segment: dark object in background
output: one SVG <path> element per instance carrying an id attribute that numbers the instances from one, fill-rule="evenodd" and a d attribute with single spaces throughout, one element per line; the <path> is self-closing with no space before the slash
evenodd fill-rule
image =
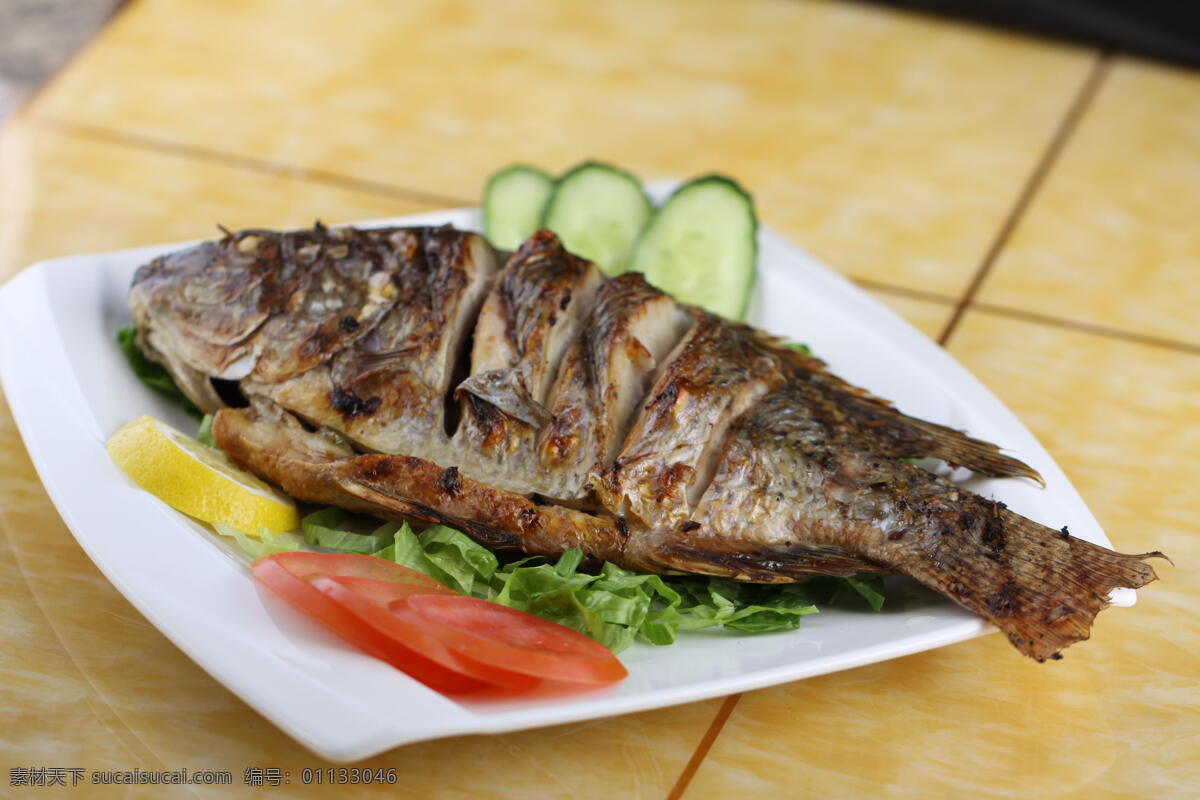
<path id="1" fill-rule="evenodd" d="M 13 112 L 108 20 L 125 0 L 0 0 L 0 123 Z"/>
<path id="2" fill-rule="evenodd" d="M 870 0 L 879 3 L 1064 39 L 1086 44 L 1097 45 L 1200 67 L 1200 2 L 1196 0 Z"/>

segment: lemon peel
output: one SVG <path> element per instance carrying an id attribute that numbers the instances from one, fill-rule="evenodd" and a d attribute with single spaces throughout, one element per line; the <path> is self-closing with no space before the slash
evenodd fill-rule
<path id="1" fill-rule="evenodd" d="M 127 423 L 111 435 L 106 445 L 108 452 L 118 466 L 138 485 L 175 509 L 205 522 L 226 524 L 249 535 L 256 535 L 263 529 L 277 533 L 299 528 L 299 518 L 294 502 L 288 497 L 253 475 L 234 466 L 222 452 L 202 444 L 166 423 L 147 415 Z"/>

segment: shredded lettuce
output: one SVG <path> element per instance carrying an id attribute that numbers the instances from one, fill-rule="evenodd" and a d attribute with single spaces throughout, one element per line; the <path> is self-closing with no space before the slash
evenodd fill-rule
<path id="1" fill-rule="evenodd" d="M 199 409 L 183 394 L 164 367 L 147 359 L 136 343 L 136 328 L 132 325 L 126 325 L 119 329 L 116 336 L 118 344 L 133 371 L 140 381 L 160 394 L 178 403 L 186 413 L 198 420 L 203 416 Z"/>
<path id="2" fill-rule="evenodd" d="M 303 537 L 293 532 L 283 532 L 276 534 L 272 534 L 265 528 L 259 531 L 256 537 L 248 536 L 241 531 L 227 524 L 217 522 L 212 524 L 216 531 L 223 536 L 232 538 L 240 549 L 254 559 L 275 553 L 295 551 L 303 549 Z"/>
<path id="3" fill-rule="evenodd" d="M 813 356 L 813 352 L 807 344 L 795 342 L 789 342 L 785 345 L 793 350 L 798 352 L 805 356 L 811 357 Z"/>
<path id="4" fill-rule="evenodd" d="M 203 444 L 213 448 L 217 447 L 213 437 L 212 428 L 214 418 L 212 414 L 205 414 L 200 422 L 196 436 L 197 441 Z"/>
<path id="5" fill-rule="evenodd" d="M 842 586 L 847 586 L 868 602 L 874 612 L 879 612 L 885 603 L 884 587 L 884 576 L 876 574 L 866 574 L 857 576 L 844 578 Z"/>
<path id="6" fill-rule="evenodd" d="M 671 644 L 679 631 L 722 625 L 745 632 L 795 629 L 801 616 L 817 611 L 795 588 L 782 592 L 761 591 L 719 579 L 683 579 L 682 592 L 670 583 L 677 579 L 632 572 L 605 562 L 597 572 L 582 572 L 583 554 L 579 549 L 568 550 L 553 563 L 537 556 L 501 566 L 495 555 L 460 532 L 437 524 L 418 534 L 404 524 L 396 531 L 393 545 L 376 553 L 431 576 L 460 593 L 481 597 L 558 622 L 592 637 L 617 652 L 627 647 L 636 639 L 659 645 Z"/>
<path id="7" fill-rule="evenodd" d="M 395 562 L 427 574 L 452 589 L 463 594 L 490 599 L 493 593 L 491 583 L 499 564 L 496 556 L 458 531 L 442 525 L 433 525 L 418 535 L 405 522 L 395 531 L 393 546 L 375 554 L 384 557 L 391 557 Z"/>
<path id="8" fill-rule="evenodd" d="M 301 528 L 304 540 L 307 544 L 336 551 L 371 555 L 390 543 L 392 535 L 398 526 L 394 523 L 386 523 L 368 534 L 339 529 L 351 516 L 341 509 L 334 507 L 326 507 L 303 518 Z"/>
<path id="9" fill-rule="evenodd" d="M 881 576 L 865 576 L 843 580 L 819 578 L 790 584 L 758 585 L 700 576 L 666 576 L 636 573 L 606 562 L 597 570 L 583 571 L 584 555 L 577 549 L 567 550 L 555 563 L 537 556 L 502 565 L 494 554 L 455 529 L 436 524 L 417 534 L 406 523 L 378 528 L 371 538 L 380 538 L 390 531 L 391 541 L 371 553 L 427 574 L 457 592 L 491 600 L 556 621 L 597 640 L 618 652 L 637 640 L 656 645 L 673 644 L 679 632 L 719 626 L 746 634 L 797 629 L 804 615 L 818 612 L 814 600 L 824 597 L 861 595 L 877 612 L 883 603 Z M 307 543 L 343 552 L 364 552 L 364 540 L 348 538 L 349 547 L 339 547 L 336 535 L 359 536 L 341 529 L 351 517 L 339 509 L 327 508 L 306 516 L 303 523 Z"/>
<path id="10" fill-rule="evenodd" d="M 819 577 L 795 583 L 772 585 L 750 584 L 702 576 L 665 576 L 633 572 L 605 562 L 596 570 L 585 570 L 584 554 L 578 549 L 568 550 L 555 561 L 536 556 L 501 565 L 497 556 L 459 531 L 443 525 L 433 525 L 418 533 L 407 524 L 387 523 L 366 534 L 346 529 L 362 522 L 339 508 L 325 507 L 302 518 L 302 535 L 261 533 L 256 540 L 224 525 L 217 525 L 218 532 L 231 537 L 254 559 L 273 552 L 303 549 L 370 554 L 422 572 L 459 593 L 490 600 L 546 618 L 588 635 L 618 653 L 637 640 L 655 645 L 672 645 L 680 632 L 716 627 L 751 634 L 798 629 L 802 617 L 817 612 L 816 602 L 860 595 L 877 612 L 884 602 L 882 575 L 839 579 Z"/>

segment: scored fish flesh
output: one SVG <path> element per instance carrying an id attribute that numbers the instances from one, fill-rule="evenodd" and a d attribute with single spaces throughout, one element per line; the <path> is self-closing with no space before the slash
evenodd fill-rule
<path id="1" fill-rule="evenodd" d="M 450 228 L 324 228 L 284 233 L 249 229 L 157 259 L 137 270 L 129 306 L 146 356 L 163 364 L 198 407 L 215 414 L 213 437 L 232 460 L 305 502 L 332 504 L 388 518 L 447 523 L 492 548 L 552 556 L 576 546 L 591 558 L 642 571 L 710 575 L 755 582 L 790 582 L 815 574 L 897 573 L 907 575 L 999 626 L 1020 651 L 1041 661 L 1087 635 L 1115 587 L 1139 587 L 1156 578 L 1144 555 L 1123 555 L 1036 523 L 902 459 L 934 457 L 986 476 L 1042 479 L 1031 467 L 962 432 L 913 418 L 831 374 L 822 362 L 757 329 L 681 304 L 630 272 L 605 280 L 594 265 L 567 252 L 552 233 L 540 230 L 503 264 L 482 236 Z"/>

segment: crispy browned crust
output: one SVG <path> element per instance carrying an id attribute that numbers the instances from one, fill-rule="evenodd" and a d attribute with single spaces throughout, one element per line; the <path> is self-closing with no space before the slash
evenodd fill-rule
<path id="1" fill-rule="evenodd" d="M 601 476 L 596 486 L 597 499 L 611 512 L 632 517 L 647 527 L 670 527 L 684 521 L 689 507 L 689 490 L 702 489 L 712 448 L 717 446 L 727 425 L 765 392 L 785 379 L 778 359 L 758 346 L 750 330 L 703 313 L 650 391 L 641 414 L 614 462 Z"/>
<path id="2" fill-rule="evenodd" d="M 526 498 L 464 477 L 454 466 L 444 467 L 417 457 L 374 454 L 355 455 L 330 449 L 322 438 L 306 431 L 286 413 L 226 408 L 216 414 L 213 425 L 214 440 L 234 463 L 279 485 L 288 494 L 304 502 L 332 505 L 396 520 L 416 520 L 455 526 L 489 547 L 553 556 L 575 546 L 597 559 L 638 568 L 624 557 L 625 534 L 618 521 L 559 506 L 539 505 Z"/>
<path id="3" fill-rule="evenodd" d="M 536 442 L 540 431 L 550 422 L 551 415 L 545 404 L 564 352 L 582 328 L 581 319 L 588 316 L 601 275 L 592 263 L 568 253 L 553 233 L 544 230 L 536 233 L 508 260 L 481 312 L 472 354 L 472 375 L 455 387 L 454 395 L 462 404 L 462 420 L 455 441 L 475 457 L 499 466 L 513 482 L 528 485 L 537 481 Z"/>

